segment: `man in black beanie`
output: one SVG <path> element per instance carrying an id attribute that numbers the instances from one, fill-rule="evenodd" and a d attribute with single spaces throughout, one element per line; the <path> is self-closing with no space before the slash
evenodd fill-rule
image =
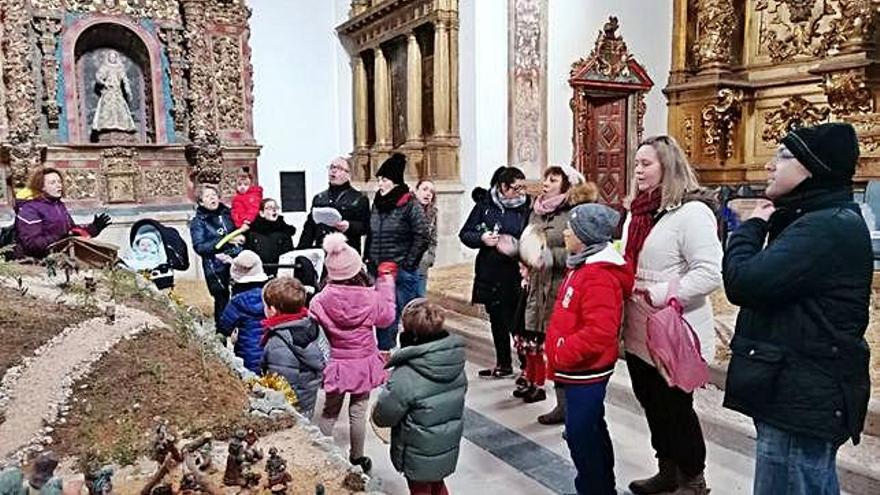
<path id="1" fill-rule="evenodd" d="M 837 494 L 836 455 L 839 446 L 851 438 L 857 444 L 864 424 L 869 396 L 869 349 L 863 337 L 867 326 L 873 268 L 872 249 L 868 229 L 852 196 L 852 181 L 860 150 L 854 129 L 847 123 L 830 123 L 791 131 L 782 141 L 776 155 L 765 167 L 769 173 L 766 200 L 759 203 L 749 218 L 731 235 L 723 266 L 726 293 L 731 302 L 741 307 L 731 345 L 733 354 L 728 371 L 724 405 L 753 418 L 757 432 L 754 494 Z"/>
<path id="2" fill-rule="evenodd" d="M 381 263 L 394 262 L 398 268 L 396 276 L 396 319 L 389 327 L 377 328 L 377 341 L 380 351 L 389 351 L 397 346 L 397 333 L 398 321 L 403 308 L 418 295 L 418 266 L 429 244 L 428 227 L 423 209 L 410 191 L 404 180 L 404 171 L 406 164 L 406 156 L 397 152 L 381 164 L 376 174 L 379 187 L 374 200 L 365 250 L 365 262 L 372 273 L 376 274 Z"/>

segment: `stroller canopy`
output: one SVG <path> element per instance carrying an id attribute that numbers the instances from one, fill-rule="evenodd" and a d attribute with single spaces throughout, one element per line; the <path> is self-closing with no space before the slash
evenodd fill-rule
<path id="1" fill-rule="evenodd" d="M 131 251 L 124 256 L 123 260 L 129 268 L 137 270 L 151 270 L 166 263 L 173 270 L 184 271 L 189 268 L 189 261 L 188 250 L 185 242 L 176 229 L 163 225 L 159 222 L 152 219 L 143 219 L 134 223 L 130 230 L 130 247 Z M 155 249 L 151 246 L 156 243 Z"/>

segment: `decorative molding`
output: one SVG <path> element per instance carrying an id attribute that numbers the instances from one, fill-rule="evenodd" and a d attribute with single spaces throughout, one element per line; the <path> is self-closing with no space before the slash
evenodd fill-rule
<path id="1" fill-rule="evenodd" d="M 863 152 L 870 153 L 876 152 L 880 147 L 880 114 L 876 113 L 870 113 L 872 114 L 854 115 L 846 118 L 846 120 L 853 125 L 857 132 L 859 139 L 860 146 Z"/>
<path id="2" fill-rule="evenodd" d="M 246 27 L 249 19 L 252 13 L 245 0 L 204 0 L 206 7 L 208 16 L 208 20 L 212 23 L 220 25 Z"/>
<path id="3" fill-rule="evenodd" d="M 824 75 L 824 81 L 820 86 L 825 92 L 831 110 L 835 116 L 846 116 L 856 114 L 872 113 L 874 109 L 873 95 L 866 84 L 864 72 L 857 70 L 848 70 L 848 71 L 828 73 Z"/>
<path id="4" fill-rule="evenodd" d="M 360 12 L 337 28 L 337 32 L 347 51 L 352 56 L 365 50 L 377 48 L 381 43 L 407 33 L 421 24 L 444 22 L 449 29 L 458 29 L 458 2 L 452 2 L 432 0 L 386 0 L 372 7 Z"/>
<path id="5" fill-rule="evenodd" d="M 71 12 L 79 12 L 96 13 L 108 15 L 125 15 L 136 18 L 151 18 L 169 21 L 179 21 L 179 4 L 177 0 L 63 0 L 29 0 L 35 8 L 43 10 L 59 10 L 65 8 Z"/>
<path id="6" fill-rule="evenodd" d="M 186 194 L 186 170 L 182 168 L 161 167 L 144 169 L 143 176 L 144 183 L 149 185 L 144 192 L 146 197 L 169 197 L 182 196 Z"/>
<path id="7" fill-rule="evenodd" d="M 198 183 L 209 183 L 216 184 L 220 183 L 223 170 L 223 148 L 217 135 L 211 132 L 202 132 L 195 135 L 192 144 L 188 145 L 186 149 L 186 156 L 192 169 L 192 175 Z"/>
<path id="8" fill-rule="evenodd" d="M 65 176 L 65 196 L 72 200 L 96 200 L 101 198 L 100 183 L 100 172 L 95 169 L 65 169 L 63 172 Z"/>
<path id="9" fill-rule="evenodd" d="M 758 0 L 754 7 L 756 11 L 764 13 L 760 18 L 760 47 L 764 48 L 774 62 L 788 61 L 799 56 L 816 57 L 824 55 L 828 50 L 828 42 L 825 36 L 830 32 L 828 26 L 836 12 L 830 0 L 762 0 Z M 788 13 L 787 18 L 783 15 L 783 11 Z"/>
<path id="10" fill-rule="evenodd" d="M 683 137 L 684 152 L 689 159 L 693 157 L 694 129 L 694 118 L 691 116 L 687 116 L 683 121 L 683 129 L 682 133 Z"/>
<path id="11" fill-rule="evenodd" d="M 187 98 L 188 87 L 185 72 L 187 65 L 186 56 L 183 45 L 184 39 L 184 32 L 178 28 L 162 28 L 159 32 L 159 38 L 163 42 L 169 63 L 168 72 L 172 95 L 172 113 L 174 120 L 175 131 L 179 134 L 185 134 L 188 119 Z"/>
<path id="12" fill-rule="evenodd" d="M 800 127 L 813 125 L 826 121 L 830 113 L 830 108 L 819 108 L 812 103 L 800 96 L 794 96 L 787 99 L 775 110 L 766 114 L 764 118 L 764 126 L 761 138 L 766 142 L 779 142 L 790 130 Z"/>
<path id="13" fill-rule="evenodd" d="M 880 8 L 877 2 L 870 0 L 837 0 L 837 16 L 831 19 L 828 31 L 823 40 L 823 48 L 828 52 L 832 53 L 844 51 L 857 51 L 862 44 L 873 41 L 876 30 Z"/>
<path id="14" fill-rule="evenodd" d="M 609 21 L 605 23 L 596 40 L 590 54 L 586 59 L 582 58 L 572 64 L 569 77 L 574 77 L 586 67 L 594 63 L 594 75 L 612 80 L 628 80 L 632 77 L 629 64 L 633 57 L 629 52 L 626 44 L 621 35 L 617 34 L 619 23 L 617 17 L 610 16 Z"/>
<path id="15" fill-rule="evenodd" d="M 138 162 L 138 151 L 132 148 L 114 147 L 103 151 L 102 156 L 101 168 L 104 181 L 105 201 L 109 203 L 118 203 L 137 202 L 140 198 L 141 183 Z"/>
<path id="16" fill-rule="evenodd" d="M 640 143 L 643 138 L 644 130 L 644 118 L 647 111 L 647 105 L 645 99 L 645 91 L 641 91 L 637 93 L 637 100 L 636 104 L 637 114 L 637 139 Z"/>
<path id="17" fill-rule="evenodd" d="M 62 28 L 61 20 L 57 18 L 45 17 L 40 17 L 33 20 L 34 27 L 39 34 L 39 44 L 42 55 L 42 69 L 44 93 L 44 99 L 42 105 L 47 119 L 47 123 L 50 128 L 57 128 L 59 123 L 60 109 L 56 99 L 57 93 L 58 61 L 56 57 L 56 48 L 59 34 Z"/>
<path id="18" fill-rule="evenodd" d="M 744 93 L 740 90 L 723 88 L 718 91 L 715 103 L 706 105 L 701 112 L 704 141 L 704 146 L 703 150 L 705 155 L 718 157 L 722 163 L 733 156 L 735 142 L 732 134 L 741 115 L 741 104 Z"/>
<path id="19" fill-rule="evenodd" d="M 733 41 L 733 35 L 739 22 L 732 0 L 697 0 L 696 40 L 693 46 L 693 52 L 696 65 L 701 69 L 727 69 L 731 61 Z"/>
<path id="20" fill-rule="evenodd" d="M 213 61 L 216 71 L 213 79 L 214 85 L 214 93 L 218 119 L 219 129 L 226 130 L 240 130 L 244 128 L 244 91 L 242 83 L 242 62 L 240 41 L 237 37 L 229 36 L 218 36 L 213 39 Z"/>
<path id="21" fill-rule="evenodd" d="M 214 124 L 214 104 L 212 95 L 214 71 L 209 40 L 207 21 L 207 13 L 201 0 L 181 0 L 185 25 L 184 37 L 186 48 L 186 53 L 189 64 L 189 92 L 187 102 L 190 120 L 189 125 L 190 139 L 195 141 L 196 136 L 204 136 L 215 131 Z"/>
<path id="22" fill-rule="evenodd" d="M 509 0 L 510 23 L 509 36 L 509 79 L 508 156 L 508 164 L 524 169 L 528 178 L 538 177 L 546 162 L 546 151 L 547 130 L 546 115 L 547 33 L 547 0 Z"/>
<path id="23" fill-rule="evenodd" d="M 31 53 L 30 38 L 31 20 L 27 4 L 18 0 L 0 0 L 0 10 L 4 11 L 4 69 L 3 74 L 9 131 L 3 147 L 9 161 L 12 182 L 14 187 L 24 187 L 28 177 L 29 171 L 41 165 L 45 154 L 45 148 L 39 141 L 35 83 L 33 69 L 31 65 Z"/>

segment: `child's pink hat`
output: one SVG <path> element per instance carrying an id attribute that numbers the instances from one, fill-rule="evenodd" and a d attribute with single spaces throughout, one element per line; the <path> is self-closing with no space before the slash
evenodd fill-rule
<path id="1" fill-rule="evenodd" d="M 358 274 L 363 269 L 363 263 L 361 257 L 355 249 L 348 245 L 346 237 L 342 234 L 337 232 L 329 234 L 324 238 L 323 247 L 326 253 L 325 265 L 329 279 L 336 281 L 348 280 Z"/>

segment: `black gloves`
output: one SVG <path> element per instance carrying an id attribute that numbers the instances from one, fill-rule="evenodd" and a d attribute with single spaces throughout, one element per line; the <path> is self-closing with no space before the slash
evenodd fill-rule
<path id="1" fill-rule="evenodd" d="M 107 226 L 111 224 L 111 218 L 107 213 L 102 213 L 94 216 L 93 222 L 92 224 L 97 233 L 99 233 L 104 230 Z"/>

